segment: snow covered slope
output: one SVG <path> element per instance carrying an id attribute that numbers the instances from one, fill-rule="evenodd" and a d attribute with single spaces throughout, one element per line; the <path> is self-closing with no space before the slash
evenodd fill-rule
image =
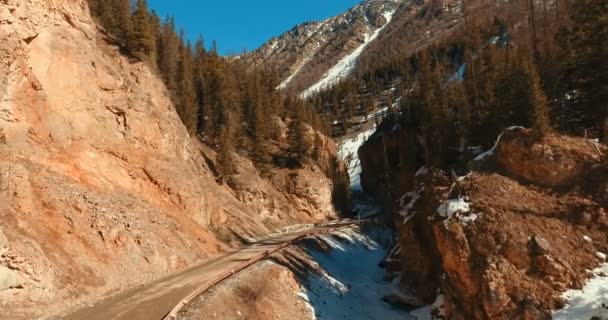
<path id="1" fill-rule="evenodd" d="M 606 263 L 592 272 L 596 276 L 589 280 L 581 290 L 569 290 L 563 295 L 567 300 L 567 306 L 563 309 L 554 312 L 553 316 L 553 320 L 591 319 L 604 320 L 608 320 L 608 265 Z"/>
<path id="2" fill-rule="evenodd" d="M 268 41 L 259 48 L 243 57 L 246 63 L 252 67 L 269 67 L 280 72 L 281 82 L 277 88 L 291 90 L 298 94 L 323 80 L 315 89 L 319 89 L 349 74 L 367 45 L 374 40 L 392 19 L 399 6 L 409 0 L 366 0 L 341 14 L 323 21 L 315 21 L 299 24 L 287 32 Z"/>
<path id="3" fill-rule="evenodd" d="M 353 69 L 355 68 L 357 60 L 363 51 L 372 41 L 376 39 L 379 34 L 390 22 L 396 10 L 393 10 L 383 13 L 386 23 L 381 27 L 375 30 L 370 36 L 366 32 L 364 41 L 360 46 L 340 60 L 337 64 L 327 71 L 319 81 L 301 93 L 300 97 L 306 98 L 336 83 L 350 75 Z"/>
<path id="4" fill-rule="evenodd" d="M 303 287 L 301 295 L 309 304 L 317 319 L 324 319 L 331 320 L 338 319 L 361 320 L 373 319 L 392 320 L 412 320 L 416 318 L 399 309 L 393 308 L 387 303 L 383 301 L 382 297 L 396 289 L 397 285 L 384 279 L 384 270 L 377 265 L 386 256 L 388 248 L 386 244 L 391 243 L 393 235 L 389 229 L 368 231 L 366 235 L 355 229 L 349 229 L 333 235 L 320 236 L 319 240 L 325 243 L 332 251 L 324 251 L 314 247 L 308 248 L 311 256 L 322 272 L 309 274 Z"/>
<path id="5" fill-rule="evenodd" d="M 346 162 L 351 184 L 351 190 L 356 191 L 362 191 L 360 179 L 360 175 L 362 171 L 360 160 L 358 155 L 358 151 L 361 146 L 375 131 L 375 127 L 366 131 L 359 133 L 355 138 L 346 140 L 341 143 L 339 147 L 338 156 L 341 160 Z"/>

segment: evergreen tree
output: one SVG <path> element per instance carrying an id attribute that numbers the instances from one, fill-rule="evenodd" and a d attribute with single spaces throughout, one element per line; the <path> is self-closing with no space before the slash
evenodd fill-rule
<path id="1" fill-rule="evenodd" d="M 168 89 L 173 92 L 176 92 L 177 88 L 177 79 L 179 56 L 179 39 L 175 32 L 174 18 L 167 18 L 161 26 L 161 32 L 158 36 L 159 49 L 158 56 L 158 68 L 162 75 Z"/>
<path id="2" fill-rule="evenodd" d="M 583 125 L 591 125 L 596 128 L 598 132 L 602 133 L 602 128 L 608 117 L 608 65 L 605 60 L 608 55 L 608 18 L 608 3 L 604 0 L 577 0 L 572 7 L 571 17 L 573 26 L 566 34 L 566 41 L 563 47 L 568 52 L 570 57 L 566 75 L 568 76 L 576 93 L 574 101 L 574 107 L 579 110 L 584 121 Z M 601 138 L 603 142 L 608 142 L 608 136 L 604 135 Z"/>
<path id="3" fill-rule="evenodd" d="M 159 48 L 158 39 L 158 35 L 160 35 L 161 31 L 161 22 L 160 18 L 157 13 L 153 10 L 152 9 L 149 16 L 151 33 L 153 38 L 154 44 L 154 51 L 150 56 L 150 61 L 154 63 L 155 66 L 157 66 L 158 52 Z"/>
<path id="4" fill-rule="evenodd" d="M 269 100 L 263 89 L 259 86 L 257 77 L 251 77 L 251 93 L 252 97 L 251 106 L 251 110 L 253 122 L 252 124 L 253 138 L 252 154 L 254 163 L 263 175 L 269 174 L 272 160 L 272 156 L 268 146 L 270 138 L 270 132 L 268 116 L 272 113 L 268 112 Z"/>
<path id="5" fill-rule="evenodd" d="M 134 12 L 131 18 L 132 26 L 129 38 L 128 46 L 132 54 L 141 59 L 146 60 L 150 58 L 154 55 L 156 43 L 149 20 L 147 4 L 145 0 L 137 0 Z"/>
<path id="6" fill-rule="evenodd" d="M 303 120 L 303 111 L 301 105 L 298 104 L 294 106 L 294 114 L 291 122 L 289 128 L 289 145 L 291 157 L 299 163 L 303 163 L 307 155 L 308 146 L 309 146 L 306 135 L 306 126 Z"/>
<path id="7" fill-rule="evenodd" d="M 447 124 L 445 120 L 445 112 L 442 100 L 442 94 L 440 88 L 442 80 L 437 70 L 433 70 L 429 56 L 428 51 L 423 51 L 420 57 L 420 92 L 423 98 L 422 101 L 424 105 L 422 128 L 427 159 L 427 164 L 431 166 L 438 166 L 443 160 L 447 146 L 446 143 L 446 136 L 445 131 Z"/>
<path id="8" fill-rule="evenodd" d="M 320 134 L 316 132 L 315 131 L 314 143 L 313 148 L 312 157 L 315 161 L 320 162 L 322 159 L 322 155 L 323 141 Z"/>
<path id="9" fill-rule="evenodd" d="M 197 132 L 198 114 L 199 110 L 197 101 L 197 97 L 194 85 L 194 76 L 192 51 L 189 43 L 185 45 L 183 43 L 183 31 L 180 38 L 182 39 L 180 49 L 180 61 L 178 65 L 178 75 L 177 110 L 180 117 L 191 135 L 195 136 Z"/>
<path id="10" fill-rule="evenodd" d="M 194 69 L 194 86 L 196 93 L 198 108 L 197 130 L 197 134 L 204 133 L 208 125 L 208 116 L 206 108 L 207 80 L 206 70 L 207 68 L 207 53 L 204 47 L 204 43 L 202 37 L 199 37 L 195 45 L 194 60 L 193 71 Z"/>
<path id="11" fill-rule="evenodd" d="M 223 179 L 235 174 L 236 170 L 235 162 L 233 153 L 234 149 L 234 134 L 232 131 L 234 127 L 234 122 L 231 118 L 231 113 L 228 113 L 226 117 L 227 117 L 227 122 L 222 126 L 218 154 L 218 168 L 221 175 Z"/>
<path id="12" fill-rule="evenodd" d="M 540 140 L 552 130 L 551 127 L 549 115 L 549 107 L 547 99 L 542 87 L 536 67 L 533 63 L 528 63 L 526 70 L 528 77 L 528 81 L 530 88 L 529 95 L 531 104 L 533 109 L 532 118 L 532 125 L 533 135 L 535 139 Z"/>
<path id="13" fill-rule="evenodd" d="M 131 28 L 131 13 L 130 0 L 94 0 L 91 5 L 91 9 L 98 18 L 100 23 L 106 30 L 110 34 L 117 38 L 123 45 L 127 45 L 129 35 Z"/>

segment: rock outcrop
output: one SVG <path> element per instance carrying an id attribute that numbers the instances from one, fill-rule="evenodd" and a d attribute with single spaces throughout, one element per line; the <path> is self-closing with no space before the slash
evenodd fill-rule
<path id="1" fill-rule="evenodd" d="M 298 171 L 280 170 L 283 181 L 276 186 L 261 178 L 250 163 L 240 161 L 240 173 L 251 177 L 253 189 L 234 190 L 217 182 L 213 170 L 213 152 L 190 138 L 175 111 L 169 95 L 159 76 L 144 63 L 123 54 L 96 25 L 84 0 L 5 0 L 0 7 L 0 125 L 7 139 L 0 144 L 0 299 L 3 303 L 0 318 L 30 318 L 62 312 L 69 305 L 133 286 L 184 268 L 225 250 L 232 244 L 272 232 L 285 225 L 323 221 L 336 215 L 330 200 L 318 194 L 332 189 L 331 180 L 322 172 L 304 168 Z"/>
<path id="2" fill-rule="evenodd" d="M 527 142 L 528 133 L 524 128 L 506 131 L 492 156 L 485 157 L 483 164 L 475 164 L 472 172 L 466 176 L 455 179 L 437 169 L 422 170 L 410 177 L 414 187 L 391 191 L 403 195 L 395 205 L 394 221 L 399 233 L 400 274 L 403 286 L 414 291 L 418 298 L 430 304 L 440 291 L 445 298 L 445 312 L 449 319 L 551 319 L 551 311 L 564 305 L 560 294 L 570 288 L 580 288 L 589 275 L 586 270 L 591 270 L 601 262 L 595 253 L 607 251 L 608 245 L 606 218 L 607 201 L 599 195 L 598 186 L 605 186 L 608 175 L 604 174 L 589 183 L 587 177 L 606 169 L 607 148 L 584 139 L 552 135 L 540 143 Z"/>
<path id="3" fill-rule="evenodd" d="M 530 131 L 522 128 L 517 128 L 505 131 L 497 148 L 497 159 L 504 168 L 513 176 L 530 181 L 536 184 L 553 187 L 566 186 L 575 183 L 577 178 L 586 177 L 588 172 L 601 161 L 602 155 L 597 142 L 562 136 L 549 136 L 541 143 L 534 143 Z"/>

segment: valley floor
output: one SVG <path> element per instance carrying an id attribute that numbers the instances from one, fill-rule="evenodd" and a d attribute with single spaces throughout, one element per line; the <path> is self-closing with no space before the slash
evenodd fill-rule
<path id="1" fill-rule="evenodd" d="M 362 320 L 375 319 L 391 320 L 416 319 L 405 311 L 398 309 L 383 301 L 383 297 L 397 289 L 396 284 L 386 279 L 384 270 L 379 267 L 379 263 L 385 258 L 394 238 L 392 231 L 379 225 L 374 224 L 340 230 L 330 234 L 302 240 L 300 244 L 276 254 L 270 259 L 248 269 L 202 295 L 180 315 L 179 319 L 192 320 L 215 319 L 287 319 L 292 320 L 325 319 L 329 320 L 346 319 Z"/>

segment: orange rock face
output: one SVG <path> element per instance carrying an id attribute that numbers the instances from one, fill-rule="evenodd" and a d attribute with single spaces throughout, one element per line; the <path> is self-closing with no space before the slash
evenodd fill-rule
<path id="1" fill-rule="evenodd" d="M 404 199 L 417 199 L 411 204 L 397 203 L 394 220 L 399 233 L 402 285 L 415 291 L 419 298 L 427 303 L 432 303 L 438 290 L 445 295 L 446 305 L 445 311 L 450 319 L 551 319 L 551 311 L 564 305 L 560 294 L 570 288 L 580 288 L 588 276 L 587 270 L 595 268 L 600 262 L 594 255 L 608 248 L 607 227 L 604 222 L 608 205 L 605 195 L 606 173 L 606 148 L 584 139 L 553 135 L 543 142 L 535 144 L 528 141 L 526 130 L 507 130 L 503 136 L 494 156 L 486 158 L 486 163 L 456 183 L 440 170 L 432 169 L 410 178 L 414 187 L 405 190 L 394 189 L 396 194 L 417 194 Z M 448 206 L 447 199 L 466 201 L 466 206 Z M 448 210 L 452 215 L 440 215 Z M 365 146 L 371 151 L 374 146 Z"/>
<path id="2" fill-rule="evenodd" d="M 587 140 L 554 135 L 550 135 L 540 143 L 533 142 L 528 130 L 524 129 L 505 130 L 498 147 L 497 154 L 497 161 L 511 174 L 518 178 L 524 179 L 536 184 L 553 187 L 569 185 L 575 183 L 577 178 L 583 177 L 594 165 L 600 162 L 602 152 L 600 148 L 606 152 L 606 148 Z"/>
<path id="3" fill-rule="evenodd" d="M 336 214 L 331 203 L 331 194 L 321 197 L 317 193 L 332 189 L 330 180 L 322 173 L 305 168 L 295 174 L 301 177 L 294 182 L 293 197 L 283 195 L 282 189 L 259 177 L 255 169 L 243 160 L 239 168 L 241 174 L 251 176 L 257 185 L 255 190 L 235 190 L 217 183 L 212 170 L 213 154 L 190 137 L 178 117 L 162 80 L 142 62 L 132 61 L 123 56 L 115 46 L 108 44 L 89 13 L 87 1 L 7 0 L 0 7 L 0 125 L 6 136 L 6 143 L 0 147 L 0 265 L 9 268 L 12 285 L 0 290 L 0 298 L 5 306 L 0 311 L 0 318 L 35 318 L 41 313 L 48 315 L 62 311 L 69 305 L 142 283 L 184 268 L 225 250 L 239 239 L 246 239 L 272 232 L 286 225 L 326 220 Z"/>

